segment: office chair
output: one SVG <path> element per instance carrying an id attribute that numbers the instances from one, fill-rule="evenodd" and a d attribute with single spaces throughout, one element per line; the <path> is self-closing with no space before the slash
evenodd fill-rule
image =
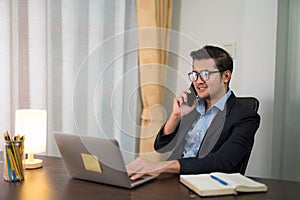
<path id="1" fill-rule="evenodd" d="M 259 101 L 254 97 L 237 97 L 237 101 L 239 101 L 242 106 L 251 108 L 252 109 L 257 112 L 259 107 Z M 250 156 L 252 149 L 250 151 L 245 158 L 242 164 L 240 169 L 240 173 L 244 175 L 247 167 Z"/>

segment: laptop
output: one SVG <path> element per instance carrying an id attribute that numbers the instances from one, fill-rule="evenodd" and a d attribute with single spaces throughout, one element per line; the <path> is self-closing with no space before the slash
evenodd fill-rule
<path id="1" fill-rule="evenodd" d="M 117 140 L 112 139 L 100 138 L 96 137 L 84 136 L 55 132 L 53 132 L 54 137 L 65 166 L 68 175 L 72 178 L 90 181 L 126 188 L 133 188 L 154 179 L 156 176 L 149 176 L 133 181 L 129 178 Z"/>

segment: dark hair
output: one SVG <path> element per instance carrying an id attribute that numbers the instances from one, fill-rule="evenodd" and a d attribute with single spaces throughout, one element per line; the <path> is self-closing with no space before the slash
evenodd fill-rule
<path id="1" fill-rule="evenodd" d="M 230 55 L 223 49 L 219 47 L 207 45 L 196 51 L 191 52 L 190 56 L 191 56 L 194 62 L 195 58 L 196 60 L 207 59 L 211 59 L 211 58 L 215 61 L 216 67 L 217 67 L 219 71 L 224 71 L 229 70 L 231 73 L 233 70 L 233 61 Z"/>

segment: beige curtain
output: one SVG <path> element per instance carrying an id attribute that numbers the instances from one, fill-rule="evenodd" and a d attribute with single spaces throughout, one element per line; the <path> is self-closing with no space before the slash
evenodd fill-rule
<path id="1" fill-rule="evenodd" d="M 140 151 L 140 156 L 150 160 L 160 160 L 164 158 L 153 150 L 153 142 L 157 133 L 163 122 L 162 105 L 164 90 L 165 72 L 165 68 L 168 58 L 169 35 L 169 30 L 171 22 L 172 4 L 172 0 L 136 0 L 137 14 L 138 40 L 138 49 L 139 62 L 142 103 L 143 107 L 141 116 Z"/>

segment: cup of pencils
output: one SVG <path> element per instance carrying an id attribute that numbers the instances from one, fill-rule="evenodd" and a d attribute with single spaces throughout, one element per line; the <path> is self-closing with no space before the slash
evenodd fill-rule
<path id="1" fill-rule="evenodd" d="M 24 180 L 24 175 L 23 171 L 24 171 L 23 165 L 24 153 L 24 136 L 19 137 L 21 136 L 10 137 L 9 133 L 7 131 L 4 135 L 4 149 L 3 153 L 4 163 L 3 177 L 5 181 L 11 182 L 15 182 Z"/>

